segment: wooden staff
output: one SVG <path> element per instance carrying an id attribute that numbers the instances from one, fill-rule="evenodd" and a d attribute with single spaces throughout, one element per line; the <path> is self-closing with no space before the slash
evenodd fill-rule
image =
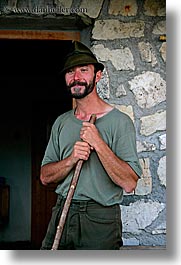
<path id="1" fill-rule="evenodd" d="M 63 208 L 57 229 L 54 241 L 52 248 L 52 250 L 57 250 L 59 245 L 59 244 L 62 234 L 66 219 L 70 206 L 78 181 L 80 173 L 84 160 L 79 160 L 77 163 L 74 174 L 72 178 L 65 202 Z M 96 119 L 96 115 L 94 114 L 92 114 L 89 122 L 93 124 L 95 123 Z"/>

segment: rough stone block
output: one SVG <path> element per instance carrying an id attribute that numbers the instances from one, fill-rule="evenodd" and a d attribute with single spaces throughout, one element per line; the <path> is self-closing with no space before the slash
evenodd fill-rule
<path id="1" fill-rule="evenodd" d="M 159 161 L 159 165 L 157 170 L 158 176 L 160 180 L 161 185 L 164 185 L 166 188 L 166 156 L 162 157 Z"/>
<path id="2" fill-rule="evenodd" d="M 144 116 L 140 119 L 141 121 L 141 126 L 140 133 L 147 136 L 152 134 L 157 131 L 162 131 L 166 130 L 166 111 L 159 111 L 161 112 L 156 112 L 156 113 L 152 115 Z"/>
<path id="3" fill-rule="evenodd" d="M 159 138 L 160 146 L 160 150 L 162 150 L 166 149 L 166 134 L 162 134 L 164 135 L 160 135 Z"/>
<path id="4" fill-rule="evenodd" d="M 143 201 L 145 200 L 140 200 L 133 203 L 132 203 L 128 206 L 121 205 L 122 216 L 123 232 L 128 232 L 136 234 L 140 234 L 144 229 L 152 224 L 152 222 L 158 218 L 160 212 L 165 208 L 165 204 L 150 200 L 147 202 Z"/>
<path id="5" fill-rule="evenodd" d="M 84 9 L 86 8 L 87 10 L 86 15 L 92 18 L 97 18 L 101 10 L 104 0 L 90 0 L 92 1 L 86 0 L 82 0 L 80 6 L 80 8 L 84 8 Z"/>
<path id="6" fill-rule="evenodd" d="M 121 39 L 128 38 L 132 37 L 139 38 L 144 36 L 144 29 L 145 23 L 142 21 L 133 22 L 125 23 L 115 19 L 110 19 L 106 20 L 97 20 L 95 23 L 92 33 L 93 35 L 92 34 L 93 39 L 102 40 L 108 40 Z"/>
<path id="7" fill-rule="evenodd" d="M 135 0 L 113 0 L 109 1 L 109 8 L 108 13 L 111 15 L 119 15 L 119 14 L 123 16 L 135 16 L 137 13 L 138 6 L 137 5 L 137 1 Z"/>
<path id="8" fill-rule="evenodd" d="M 150 63 L 151 63 L 152 66 L 155 66 L 157 64 L 157 60 L 154 51 L 153 53 L 152 45 L 150 43 L 146 42 L 140 42 L 139 44 L 138 42 L 138 47 L 140 51 L 142 61 L 144 61 Z"/>
<path id="9" fill-rule="evenodd" d="M 161 54 L 161 56 L 164 62 L 166 62 L 166 53 L 167 45 L 165 41 L 161 46 L 160 50 L 159 50 Z"/>
<path id="10" fill-rule="evenodd" d="M 145 0 L 144 5 L 145 15 L 150 16 L 165 16 L 166 14 L 166 1 L 164 0 Z"/>
<path id="11" fill-rule="evenodd" d="M 95 53 L 97 58 L 101 61 L 106 61 L 110 60 L 116 69 L 117 70 L 134 70 L 135 68 L 134 63 L 134 59 L 130 49 L 128 47 L 122 48 L 124 47 L 120 47 L 120 49 L 116 49 L 112 50 L 109 49 L 104 47 L 104 45 L 100 44 L 99 45 L 95 45 L 93 48 L 94 53 Z"/>
<path id="12" fill-rule="evenodd" d="M 149 151 L 153 151 L 157 149 L 156 148 L 155 144 L 144 141 L 140 142 L 142 141 L 138 141 L 136 142 L 137 146 L 137 149 L 138 153 L 142 152 L 146 151 L 145 152 Z"/>
<path id="13" fill-rule="evenodd" d="M 141 108 L 150 108 L 166 100 L 166 81 L 162 78 L 161 78 L 160 74 L 153 72 L 148 71 L 140 75 L 135 76 L 131 81 L 127 81 L 130 85 L 130 89 L 134 94 L 135 97 L 138 104 Z"/>

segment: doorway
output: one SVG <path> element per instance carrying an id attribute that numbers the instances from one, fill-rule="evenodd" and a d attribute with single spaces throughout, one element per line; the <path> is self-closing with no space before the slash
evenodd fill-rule
<path id="1" fill-rule="evenodd" d="M 16 39 L 10 40 L 5 39 L 0 40 L 1 58 L 1 82 L 4 92 L 3 98 L 8 102 L 8 106 L 1 103 L 1 112 L 14 111 L 13 120 L 16 116 L 21 123 L 22 131 L 27 133 L 27 137 L 30 137 L 31 143 L 31 179 L 31 244 L 34 249 L 39 249 L 46 232 L 48 224 L 51 214 L 51 210 L 56 200 L 55 189 L 57 185 L 52 185 L 45 187 L 40 183 L 39 176 L 41 163 L 49 137 L 52 124 L 58 116 L 72 108 L 72 100 L 68 95 L 66 91 L 63 78 L 59 74 L 63 62 L 63 58 L 66 54 L 71 43 L 71 40 L 58 40 Z M 4 120 L 9 119 L 9 115 L 5 113 Z"/>

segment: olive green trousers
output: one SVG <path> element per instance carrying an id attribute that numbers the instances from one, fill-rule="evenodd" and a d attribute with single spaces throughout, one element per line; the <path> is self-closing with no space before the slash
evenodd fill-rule
<path id="1" fill-rule="evenodd" d="M 66 221 L 58 249 L 71 250 L 118 250 L 122 244 L 122 228 L 120 207 L 119 205 L 107 206 L 103 206 L 91 200 L 89 201 L 82 201 L 72 200 L 72 201 Z M 59 220 L 61 213 L 65 200 L 59 195 L 55 206 L 52 210 L 52 215 L 47 231 L 46 235 L 42 243 L 41 249 L 44 250 L 51 249 L 53 244 Z"/>

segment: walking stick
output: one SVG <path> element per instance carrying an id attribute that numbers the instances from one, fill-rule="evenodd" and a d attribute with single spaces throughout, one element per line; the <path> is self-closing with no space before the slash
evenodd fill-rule
<path id="1" fill-rule="evenodd" d="M 51 250 L 57 250 L 59 245 L 60 240 L 62 235 L 66 219 L 70 206 L 78 181 L 80 173 L 84 160 L 79 160 L 77 163 L 74 174 L 72 178 L 65 202 L 63 208 L 57 229 L 53 245 Z M 93 124 L 95 123 L 96 119 L 96 115 L 94 114 L 92 114 L 89 122 Z"/>

